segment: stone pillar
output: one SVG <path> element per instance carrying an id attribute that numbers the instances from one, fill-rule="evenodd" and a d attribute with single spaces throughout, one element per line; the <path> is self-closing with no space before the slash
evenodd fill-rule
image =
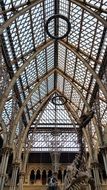
<path id="1" fill-rule="evenodd" d="M 46 185 L 48 185 L 48 172 L 46 170 Z"/>
<path id="2" fill-rule="evenodd" d="M 101 150 L 102 155 L 104 164 L 105 171 L 106 173 L 106 177 L 107 175 L 107 146 L 104 146 L 100 148 Z"/>
<path id="3" fill-rule="evenodd" d="M 52 152 L 51 155 L 52 165 L 52 169 L 53 173 L 57 173 L 59 168 L 59 164 L 60 154 L 59 152 Z"/>
<path id="4" fill-rule="evenodd" d="M 5 147 L 3 148 L 2 159 L 0 167 L 0 186 L 1 190 L 3 190 L 5 181 L 6 173 L 8 162 L 9 157 L 10 153 L 12 150 L 10 147 Z"/>
<path id="5" fill-rule="evenodd" d="M 62 185 L 64 182 L 64 171 L 62 171 Z"/>
<path id="6" fill-rule="evenodd" d="M 20 172 L 19 183 L 19 190 L 23 190 L 23 185 L 25 174 L 24 172 Z"/>
<path id="7" fill-rule="evenodd" d="M 103 140 L 103 146 L 101 147 L 103 159 L 104 161 L 105 170 L 106 174 L 107 177 L 107 123 L 104 127 Z M 106 73 L 107 71 L 107 66 L 106 68 Z"/>
<path id="8" fill-rule="evenodd" d="M 24 177 L 26 177 L 25 174 L 26 170 L 26 166 L 28 158 L 29 152 L 30 151 L 26 150 L 23 155 L 23 157 L 24 157 L 22 162 L 21 163 L 21 168 L 20 166 L 21 170 L 20 168 L 21 173 L 20 171 L 21 177 L 20 175 L 20 180 L 19 184 L 20 184 L 22 180 L 24 184 Z M 28 181 L 28 180 L 27 179 L 27 181 Z"/>
<path id="9" fill-rule="evenodd" d="M 25 174 L 26 169 L 26 165 L 28 160 L 29 152 L 29 150 L 26 150 L 24 153 L 24 159 L 22 163 L 22 170 Z"/>
<path id="10" fill-rule="evenodd" d="M 16 162 L 13 164 L 13 168 L 12 175 L 11 182 L 9 190 L 16 190 L 16 184 L 18 171 L 20 164 L 21 163 Z"/>
<path id="11" fill-rule="evenodd" d="M 30 172 L 28 175 L 28 184 L 30 184 Z"/>
<path id="12" fill-rule="evenodd" d="M 91 166 L 93 170 L 94 177 L 95 183 L 95 190 L 102 190 L 101 183 L 100 184 L 99 170 L 99 166 L 98 162 L 93 162 L 92 161 Z"/>

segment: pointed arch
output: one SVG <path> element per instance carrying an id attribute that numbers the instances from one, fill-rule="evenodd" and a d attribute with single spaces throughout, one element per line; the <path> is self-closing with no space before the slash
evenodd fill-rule
<path id="1" fill-rule="evenodd" d="M 43 81 L 47 78 L 52 74 L 56 71 L 55 70 L 62 76 L 69 81 L 69 82 L 74 88 L 80 96 L 82 99 L 88 110 L 89 108 L 89 106 L 86 101 L 84 97 L 76 86 L 69 78 L 69 77 L 64 74 L 61 70 L 57 69 L 52 69 L 48 74 L 44 75 L 44 77 L 38 82 L 37 83 L 33 89 L 27 97 L 19 111 L 17 115 L 16 114 L 16 118 L 13 124 L 13 128 L 11 136 L 11 140 L 10 144 L 12 144 L 13 139 L 15 132 L 18 122 L 19 121 L 24 109 L 24 108 L 28 102 L 32 95 Z"/>
<path id="2" fill-rule="evenodd" d="M 43 78 L 38 82 L 37 83 L 33 89 L 29 94 L 23 104 L 19 111 L 13 124 L 13 128 L 11 136 L 11 142 L 9 143 L 12 143 L 12 139 L 13 139 L 16 128 L 19 120 L 20 120 L 21 114 L 22 114 L 25 107 L 32 95 L 43 81 L 49 77 L 50 75 L 54 73 L 54 72 L 53 68 L 48 74 L 45 74 Z"/>
<path id="3" fill-rule="evenodd" d="M 39 113 L 40 113 L 42 108 L 44 107 L 45 108 L 47 103 L 48 103 L 49 100 L 52 95 L 56 92 L 58 91 L 55 90 L 52 92 L 46 97 L 44 99 L 40 105 L 37 109 L 35 113 L 34 113 L 27 126 L 25 129 L 22 139 L 20 141 L 18 159 L 20 159 L 23 146 L 24 143 L 28 132 L 32 123 L 37 117 Z M 76 119 L 76 122 L 78 118 L 78 125 L 79 123 L 79 118 L 74 110 L 72 110 L 72 108 L 69 104 L 69 102 L 66 106 L 69 112 L 73 111 L 72 112 L 72 116 Z M 91 151 L 90 140 L 88 135 L 85 129 L 83 129 L 84 135 L 88 145 L 89 149 L 90 155 L 92 155 Z"/>
<path id="4" fill-rule="evenodd" d="M 27 127 L 26 127 L 22 138 L 20 142 L 19 149 L 19 156 L 18 154 L 20 160 L 21 153 L 23 146 L 24 143 L 28 132 L 30 127 L 32 123 L 36 118 L 41 111 L 43 107 L 45 107 L 47 102 L 48 102 L 50 97 L 55 93 L 55 90 L 51 91 L 53 92 L 49 92 L 51 93 L 47 96 L 46 96 L 37 109 L 36 112 L 35 111 L 32 117 L 28 123 Z"/>
<path id="5" fill-rule="evenodd" d="M 0 101 L 0 112 L 1 114 L 6 100 L 8 96 L 10 91 L 13 87 L 16 81 L 22 72 L 24 71 L 25 67 L 27 67 L 31 62 L 37 55 L 38 53 L 47 47 L 49 47 L 47 46 L 53 43 L 53 41 L 52 40 L 48 40 L 48 42 L 44 43 L 45 44 L 41 46 L 40 44 L 40 47 L 38 47 L 36 52 L 31 56 L 30 57 L 26 62 L 25 60 L 25 62 L 19 69 L 15 74 L 10 83 L 8 87 L 5 91 L 3 96 Z"/>
<path id="6" fill-rule="evenodd" d="M 33 115 L 28 124 L 24 132 L 23 136 L 21 140 L 21 142 L 19 146 L 19 160 L 20 158 L 21 152 L 23 145 L 24 142 L 30 127 L 32 123 L 36 118 L 40 112 L 43 106 L 44 107 L 45 107 L 47 103 L 48 102 L 50 97 L 56 92 L 58 91 L 54 91 L 50 93 L 51 94 L 44 98 L 44 99 L 40 105 L 37 109 L 37 110 Z"/>
<path id="7" fill-rule="evenodd" d="M 74 86 L 74 88 L 80 96 L 82 99 L 87 108 L 89 109 L 89 106 L 86 100 L 80 91 L 74 83 L 70 80 L 69 76 L 66 75 L 68 74 L 66 74 L 61 70 L 58 68 L 56 69 L 59 74 L 70 83 L 73 88 Z"/>
<path id="8" fill-rule="evenodd" d="M 97 83 L 102 91 L 104 95 L 106 100 L 107 100 L 107 91 L 104 86 L 99 77 L 95 72 L 84 58 L 77 52 L 75 47 L 73 46 L 71 45 L 73 44 L 65 43 L 65 41 L 61 40 L 60 39 L 60 43 L 72 52 L 78 57 L 76 58 L 79 58 L 87 68 L 96 80 Z"/>

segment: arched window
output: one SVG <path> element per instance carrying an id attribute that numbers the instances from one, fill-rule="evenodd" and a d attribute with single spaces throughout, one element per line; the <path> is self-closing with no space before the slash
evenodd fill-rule
<path id="1" fill-rule="evenodd" d="M 38 169 L 36 173 L 36 180 L 40 180 L 41 178 L 40 170 Z"/>
<path id="2" fill-rule="evenodd" d="M 30 182 L 33 183 L 35 182 L 35 171 L 33 170 L 31 170 L 30 178 Z"/>
<path id="3" fill-rule="evenodd" d="M 48 172 L 48 182 L 49 184 L 49 179 L 50 179 L 52 175 L 52 171 L 50 169 Z"/>
<path id="4" fill-rule="evenodd" d="M 46 184 L 46 170 L 43 170 L 42 175 L 42 184 Z"/>

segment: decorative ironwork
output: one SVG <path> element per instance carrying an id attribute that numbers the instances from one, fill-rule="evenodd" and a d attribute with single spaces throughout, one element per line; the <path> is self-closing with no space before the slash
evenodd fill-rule
<path id="1" fill-rule="evenodd" d="M 48 35 L 53 39 L 57 40 L 62 39 L 68 36 L 69 32 L 70 34 L 71 26 L 70 21 L 65 16 L 58 14 L 56 14 L 52 16 L 47 20 L 45 27 L 45 29 Z M 51 26 L 55 28 L 58 27 L 59 31 L 58 29 L 58 33 L 60 33 L 60 27 L 62 31 L 63 30 L 62 27 L 65 27 L 65 26 L 61 25 L 60 26 L 61 22 L 60 20 L 62 20 L 66 22 L 66 27 L 66 31 L 65 34 L 62 34 L 64 32 L 61 32 L 61 36 L 60 35 L 56 35 L 52 34 L 51 33 L 49 29 L 49 25 L 52 21 L 55 23 L 55 27 L 54 25 Z M 58 22 L 55 22 L 56 21 Z"/>
<path id="2" fill-rule="evenodd" d="M 54 96 L 52 99 L 52 103 L 55 105 L 62 105 L 66 104 L 67 100 L 64 96 L 58 95 Z"/>

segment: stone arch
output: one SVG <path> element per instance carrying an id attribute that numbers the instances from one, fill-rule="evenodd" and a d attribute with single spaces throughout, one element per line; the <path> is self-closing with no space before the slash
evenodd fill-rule
<path id="1" fill-rule="evenodd" d="M 47 175 L 48 179 L 48 183 L 49 183 L 49 179 L 52 175 L 52 169 L 49 169 Z"/>
<path id="2" fill-rule="evenodd" d="M 45 168 L 42 172 L 42 183 L 43 185 L 46 184 L 47 178 L 46 180 L 47 177 Z"/>
<path id="3" fill-rule="evenodd" d="M 38 169 L 36 171 L 36 183 L 39 183 L 40 185 L 41 181 L 41 171 L 42 170 Z"/>
<path id="4" fill-rule="evenodd" d="M 28 175 L 30 175 L 32 169 L 33 170 L 36 172 L 36 171 L 35 167 L 31 166 L 33 167 L 30 167 L 28 171 Z"/>
<path id="5" fill-rule="evenodd" d="M 35 176 L 36 178 L 35 174 L 35 170 L 32 169 L 30 175 L 30 182 L 33 184 L 35 181 Z"/>

